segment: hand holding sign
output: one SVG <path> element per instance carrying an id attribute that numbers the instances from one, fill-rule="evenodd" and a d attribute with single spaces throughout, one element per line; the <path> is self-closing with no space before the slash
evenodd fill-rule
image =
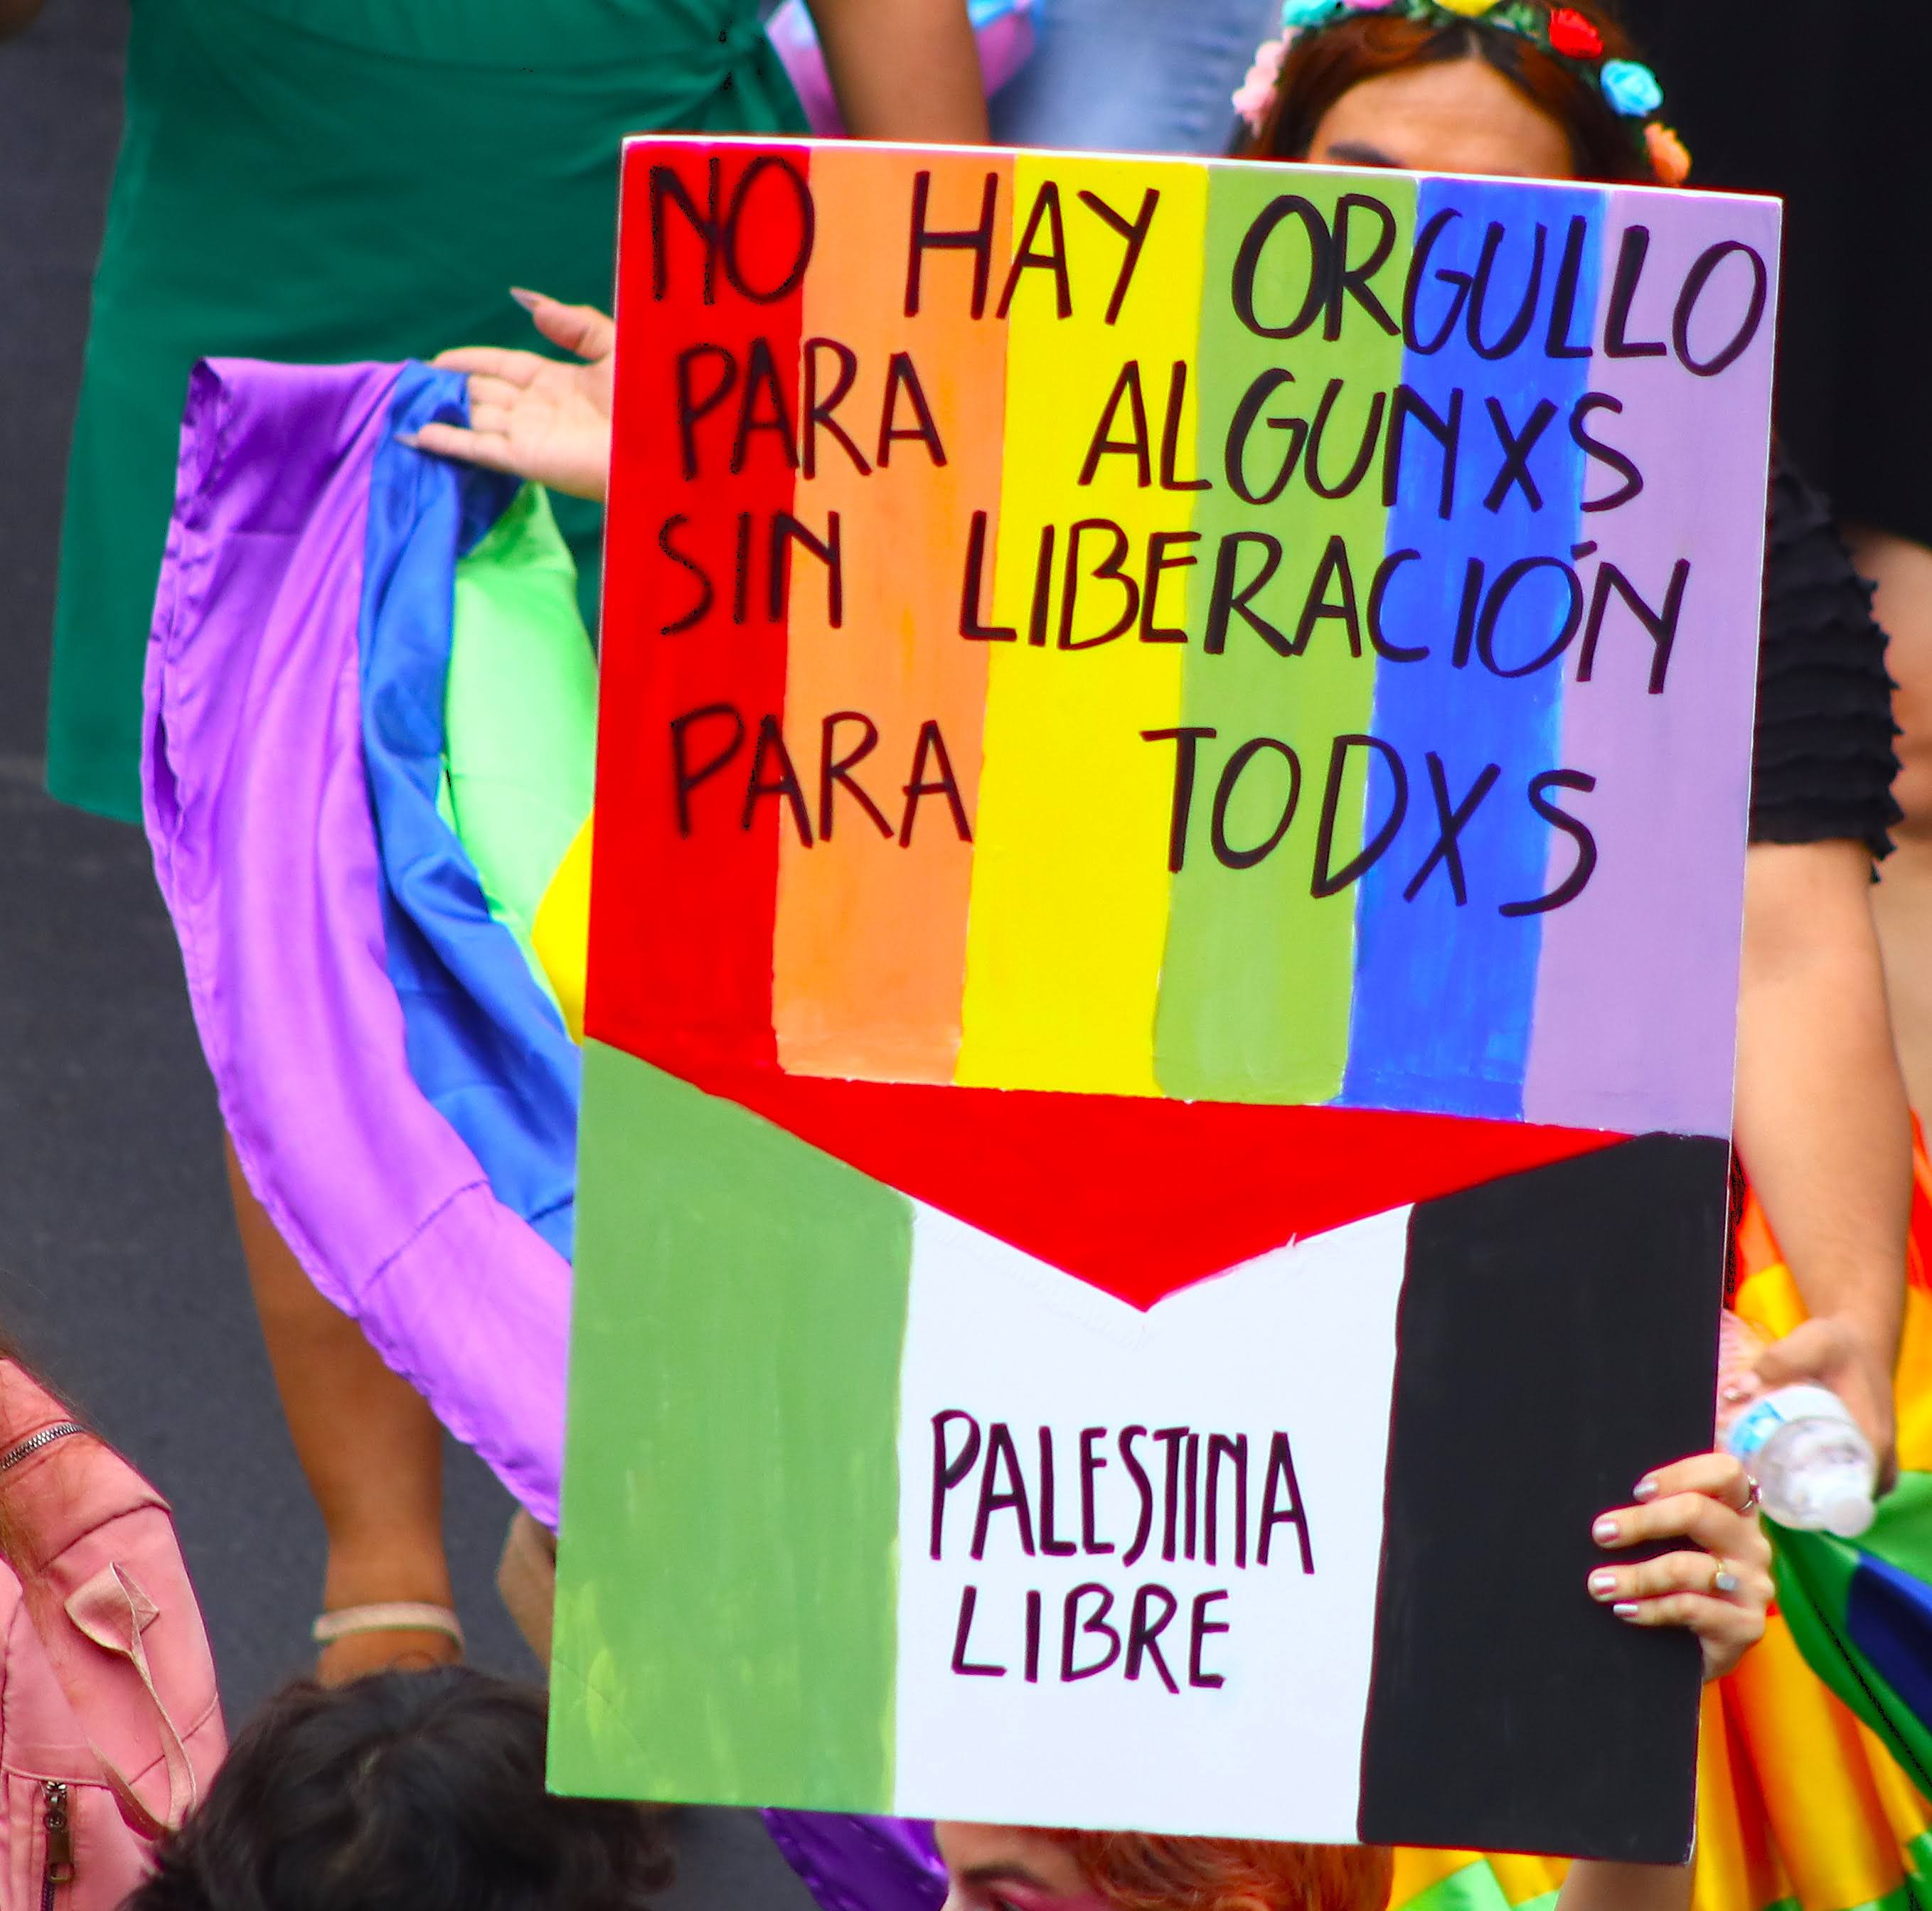
<path id="1" fill-rule="evenodd" d="M 1724 1676 L 1762 1635 L 1773 1589 L 1770 1547 L 1757 1515 L 1751 1484 L 1741 1463 L 1728 1454 L 1713 1451 L 1658 1469 L 1638 1484 L 1634 1505 L 1611 1509 L 1594 1522 L 1592 1536 L 1606 1549 L 1621 1549 L 1688 1538 L 1700 1550 L 1664 1553 L 1628 1566 L 1598 1568 L 1589 1577 L 1591 1596 L 1634 1625 L 1688 1627 L 1700 1639 L 1706 1682 Z"/>

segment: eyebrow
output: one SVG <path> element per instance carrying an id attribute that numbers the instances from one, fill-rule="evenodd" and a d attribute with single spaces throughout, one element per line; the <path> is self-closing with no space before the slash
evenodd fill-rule
<path id="1" fill-rule="evenodd" d="M 1036 1874 L 1022 1865 L 1010 1862 L 1000 1862 L 968 1867 L 962 1874 L 965 1881 L 977 1886 L 1004 1882 L 1024 1885 L 1051 1896 L 1054 1895 L 1052 1887 Z"/>
<path id="2" fill-rule="evenodd" d="M 1326 156 L 1330 159 L 1356 165 L 1400 169 L 1399 163 L 1394 157 L 1372 145 L 1357 141 L 1341 141 L 1331 145 Z"/>

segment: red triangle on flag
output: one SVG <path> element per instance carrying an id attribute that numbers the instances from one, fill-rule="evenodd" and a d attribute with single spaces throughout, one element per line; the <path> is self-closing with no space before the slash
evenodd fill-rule
<path id="1" fill-rule="evenodd" d="M 703 1090 L 736 1102 L 865 1173 L 1139 1307 L 1258 1254 L 1375 1214 L 1615 1145 L 1622 1134 L 1450 1116 L 1324 1107 L 1237 1104 L 804 1077 L 768 1067 L 690 1069 L 688 1054 L 676 1072 Z"/>

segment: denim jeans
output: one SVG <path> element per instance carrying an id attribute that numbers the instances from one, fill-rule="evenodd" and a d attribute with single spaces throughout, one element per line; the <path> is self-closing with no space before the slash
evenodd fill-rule
<path id="1" fill-rule="evenodd" d="M 1038 0 L 1038 49 L 1030 61 L 991 103 L 994 136 L 1000 143 L 1124 152 L 1222 153 L 1236 126 L 1230 97 L 1242 82 L 1258 43 L 1279 31 L 1279 0 Z"/>

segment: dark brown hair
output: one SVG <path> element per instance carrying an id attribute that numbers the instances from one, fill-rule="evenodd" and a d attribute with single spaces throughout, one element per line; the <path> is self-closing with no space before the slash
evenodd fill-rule
<path id="1" fill-rule="evenodd" d="M 243 1730 L 200 1807 L 158 1850 L 154 1873 L 127 1900 L 124 1911 L 646 1911 L 652 1894 L 668 1884 L 670 1871 L 659 1823 L 636 1805 L 550 1796 L 544 1790 L 545 1710 L 541 1694 L 461 1666 L 423 1671 L 384 1671 L 334 1690 L 298 1683 L 274 1697 Z"/>
<path id="2" fill-rule="evenodd" d="M 1055 1831 L 1045 1834 L 1068 1847 L 1091 1891 L 1118 1911 L 1382 1911 L 1388 1902 L 1393 1877 L 1393 1853 L 1381 1848 L 1298 1845 L 1250 1840 L 1162 1836 L 1139 1834 Z"/>
<path id="3" fill-rule="evenodd" d="M 1633 122 L 1618 116 L 1605 97 L 1591 70 L 1570 64 L 1517 34 L 1472 19 L 1437 25 L 1391 13 L 1376 13 L 1298 36 L 1285 61 L 1275 101 L 1256 139 L 1245 150 L 1250 157 L 1304 159 L 1322 118 L 1346 93 L 1364 81 L 1417 66 L 1475 58 L 1482 60 L 1558 125 L 1568 139 L 1579 178 L 1610 183 L 1655 182 L 1655 173 L 1642 152 Z M 1630 38 L 1600 4 L 1574 5 L 1570 9 L 1584 15 L 1602 35 L 1606 60 L 1634 58 Z"/>

